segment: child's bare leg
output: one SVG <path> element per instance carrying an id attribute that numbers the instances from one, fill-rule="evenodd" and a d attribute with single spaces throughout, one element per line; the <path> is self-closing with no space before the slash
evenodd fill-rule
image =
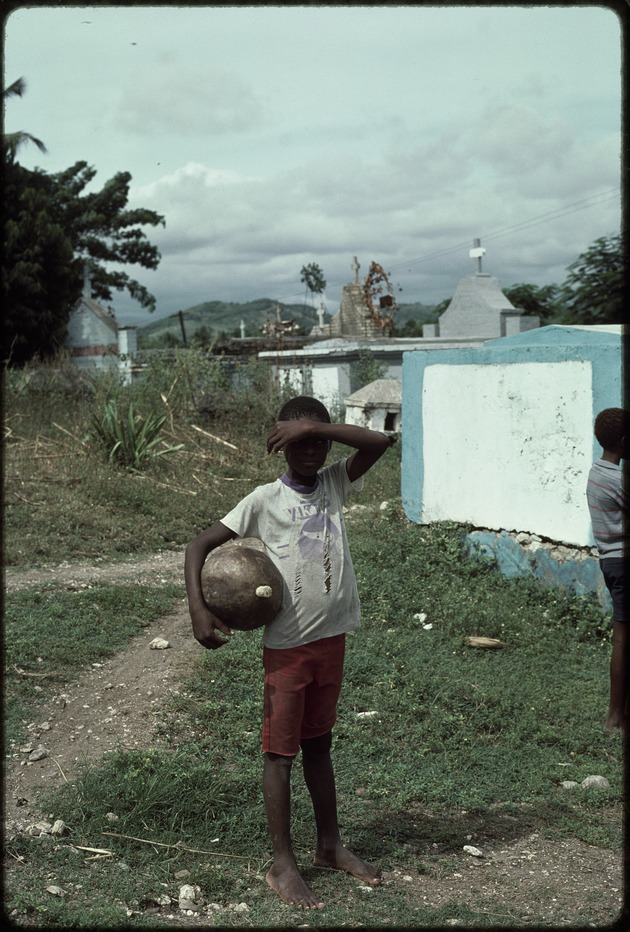
<path id="1" fill-rule="evenodd" d="M 313 804 L 317 830 L 317 846 L 314 862 L 317 865 L 346 871 L 366 883 L 372 885 L 378 885 L 381 881 L 381 874 L 379 869 L 363 860 L 343 846 L 339 834 L 334 774 L 330 752 L 332 736 L 330 732 L 320 737 L 301 742 L 304 776 Z"/>
<path id="2" fill-rule="evenodd" d="M 273 863 L 266 876 L 267 883 L 286 903 L 306 909 L 321 909 L 325 905 L 315 895 L 306 884 L 299 873 L 292 848 L 290 833 L 290 825 L 291 771 L 294 758 L 266 753 L 265 758 L 263 780 L 264 801 L 273 850 Z"/>
<path id="3" fill-rule="evenodd" d="M 605 727 L 610 730 L 627 727 L 628 719 L 629 683 L 629 675 L 628 668 L 630 661 L 630 638 L 628 634 L 628 624 L 613 620 L 612 651 L 610 663 L 610 695 L 609 708 L 605 723 Z"/>

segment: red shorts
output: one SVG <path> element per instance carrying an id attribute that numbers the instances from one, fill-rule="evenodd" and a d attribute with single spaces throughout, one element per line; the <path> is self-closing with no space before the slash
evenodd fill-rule
<path id="1" fill-rule="evenodd" d="M 335 724 L 337 703 L 341 689 L 345 649 L 345 635 L 342 634 L 293 648 L 281 649 L 264 648 L 263 655 L 264 671 L 264 709 L 262 751 L 287 756 L 297 756 L 302 740 L 317 737 L 330 731 Z"/>

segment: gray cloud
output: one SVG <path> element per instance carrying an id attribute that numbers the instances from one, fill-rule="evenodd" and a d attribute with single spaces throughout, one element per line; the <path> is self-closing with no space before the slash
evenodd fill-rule
<path id="1" fill-rule="evenodd" d="M 97 169 L 99 186 L 119 170 L 132 173 L 131 206 L 150 207 L 166 217 L 166 227 L 146 230 L 163 254 L 158 271 L 128 270 L 157 296 L 159 315 L 209 299 L 248 300 L 262 296 L 299 301 L 304 295 L 298 272 L 305 262 L 318 261 L 327 277 L 329 307 L 336 306 L 356 254 L 365 273 L 372 259 L 381 262 L 404 289 L 402 300 L 436 302 L 452 294 L 459 279 L 473 268 L 467 252 L 474 237 L 481 236 L 488 251 L 484 266 L 506 285 L 526 281 L 541 285 L 564 280 L 566 268 L 597 237 L 616 230 L 620 220 L 619 195 L 604 196 L 620 185 L 620 32 L 614 13 L 598 7 L 415 7 L 94 7 L 86 28 L 76 7 L 24 8 L 11 15 L 5 43 L 6 74 L 29 80 L 28 94 L 6 106 L 6 131 L 25 127 L 47 143 L 49 156 L 24 151 L 24 165 L 55 172 L 82 158 Z M 122 323 L 144 314 L 121 294 L 114 303 Z"/>
<path id="2" fill-rule="evenodd" d="M 158 66 L 136 71 L 126 85 L 122 87 L 113 123 L 117 130 L 127 133 L 158 136 L 169 132 L 190 137 L 210 137 L 216 134 L 247 133 L 264 125 L 266 107 L 249 83 L 241 79 L 237 73 L 220 70 L 211 67 L 193 68 L 182 63 L 160 62 Z"/>

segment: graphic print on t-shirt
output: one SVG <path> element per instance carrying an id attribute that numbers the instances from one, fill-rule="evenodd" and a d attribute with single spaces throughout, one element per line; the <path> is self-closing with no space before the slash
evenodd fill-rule
<path id="1" fill-rule="evenodd" d="M 298 549 L 303 563 L 311 563 L 324 567 L 324 588 L 327 593 L 331 591 L 332 555 L 337 549 L 336 544 L 340 536 L 340 532 L 327 514 L 319 512 L 307 519 L 301 527 L 298 539 Z"/>

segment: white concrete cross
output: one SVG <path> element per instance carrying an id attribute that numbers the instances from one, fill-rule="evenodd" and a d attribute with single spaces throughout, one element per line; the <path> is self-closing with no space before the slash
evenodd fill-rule
<path id="1" fill-rule="evenodd" d="M 320 330 L 324 325 L 324 318 L 325 310 L 324 305 L 322 300 L 317 310 L 318 323 Z"/>
<path id="2" fill-rule="evenodd" d="M 473 248 L 469 252 L 469 256 L 474 259 L 477 259 L 477 273 L 481 275 L 482 269 L 482 257 L 486 252 L 485 248 L 481 247 L 481 240 L 477 238 L 473 240 Z"/>

